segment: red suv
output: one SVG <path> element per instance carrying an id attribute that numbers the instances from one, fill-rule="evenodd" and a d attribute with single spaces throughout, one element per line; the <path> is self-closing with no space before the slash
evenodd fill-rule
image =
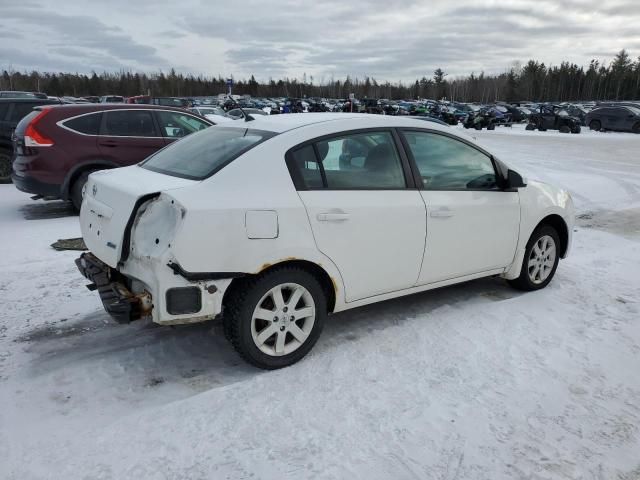
<path id="1" fill-rule="evenodd" d="M 13 182 L 19 190 L 35 194 L 38 198 L 71 200 L 76 209 L 80 209 L 83 188 L 90 173 L 100 170 L 131 165 L 139 162 L 168 144 L 191 133 L 215 125 L 211 121 L 178 108 L 143 105 L 111 104 L 78 104 L 50 107 L 39 107 L 23 119 L 16 127 L 14 141 Z"/>

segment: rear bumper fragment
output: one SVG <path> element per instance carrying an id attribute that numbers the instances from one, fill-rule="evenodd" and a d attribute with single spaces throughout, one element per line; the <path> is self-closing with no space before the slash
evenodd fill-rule
<path id="1" fill-rule="evenodd" d="M 97 289 L 105 309 L 117 323 L 128 323 L 146 316 L 150 315 L 153 307 L 150 294 L 145 291 L 138 294 L 131 292 L 127 286 L 129 282 L 127 278 L 101 261 L 90 252 L 85 252 L 74 262 L 82 275 L 93 283 L 87 286 L 91 290 Z"/>

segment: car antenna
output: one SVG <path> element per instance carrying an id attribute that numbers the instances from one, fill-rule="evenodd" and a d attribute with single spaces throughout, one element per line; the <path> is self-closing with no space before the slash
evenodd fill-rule
<path id="1" fill-rule="evenodd" d="M 251 121 L 256 119 L 252 116 L 246 113 L 240 105 L 231 95 L 227 95 L 227 96 L 237 107 L 243 114 L 246 123 L 247 122 Z"/>

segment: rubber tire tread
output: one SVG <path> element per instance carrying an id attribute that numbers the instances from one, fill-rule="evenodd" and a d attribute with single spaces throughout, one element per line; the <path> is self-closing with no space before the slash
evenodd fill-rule
<path id="1" fill-rule="evenodd" d="M 302 359 L 311 349 L 316 342 L 322 330 L 327 313 L 327 296 L 321 284 L 313 274 L 302 268 L 294 266 L 282 266 L 262 274 L 244 279 L 233 289 L 226 303 L 223 318 L 223 326 L 225 337 L 230 341 L 234 348 L 245 361 L 259 368 L 270 370 L 281 368 L 291 365 Z M 250 332 L 251 317 L 257 302 L 269 289 L 278 284 L 291 282 L 303 285 L 311 294 L 315 302 L 316 316 L 313 329 L 305 343 L 292 353 L 279 357 L 270 357 L 259 350 L 253 342 Z"/>

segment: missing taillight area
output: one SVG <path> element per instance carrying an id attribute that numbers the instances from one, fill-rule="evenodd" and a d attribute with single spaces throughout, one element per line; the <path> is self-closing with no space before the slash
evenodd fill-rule
<path id="1" fill-rule="evenodd" d="M 24 139 L 24 143 L 26 147 L 49 147 L 54 145 L 53 140 L 44 135 L 37 129 L 37 125 L 42 119 L 46 115 L 50 112 L 50 109 L 43 109 L 29 124 L 25 130 Z"/>

